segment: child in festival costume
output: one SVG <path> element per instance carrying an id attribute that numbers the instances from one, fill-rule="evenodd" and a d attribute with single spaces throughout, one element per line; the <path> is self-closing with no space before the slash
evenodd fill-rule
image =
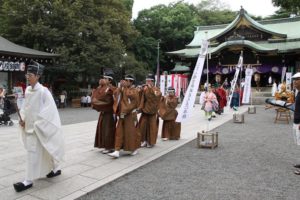
<path id="1" fill-rule="evenodd" d="M 205 95 L 205 96 L 204 100 L 205 98 L 204 107 L 205 115 L 208 119 L 210 121 L 212 117 L 213 112 L 218 108 L 218 102 L 215 94 L 213 93 L 211 85 L 208 85 L 208 90 Z"/>

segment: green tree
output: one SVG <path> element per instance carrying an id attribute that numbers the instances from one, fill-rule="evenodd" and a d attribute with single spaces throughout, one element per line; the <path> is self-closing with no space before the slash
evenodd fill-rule
<path id="1" fill-rule="evenodd" d="M 160 62 L 162 70 L 169 70 L 174 67 L 174 63 L 171 63 L 169 58 L 163 52 L 173 51 L 184 48 L 192 39 L 195 31 L 195 26 L 204 25 L 209 25 L 226 23 L 230 23 L 235 17 L 236 13 L 226 9 L 226 5 L 221 4 L 219 0 L 210 0 L 212 1 L 205 0 L 196 6 L 182 2 L 169 4 L 168 6 L 163 5 L 159 5 L 140 12 L 136 20 L 133 21 L 136 28 L 141 34 L 135 42 L 134 51 L 138 60 L 146 62 L 150 70 L 155 71 L 157 63 L 156 59 L 157 57 L 157 45 L 159 38 L 161 41 Z"/>
<path id="2" fill-rule="evenodd" d="M 62 68 L 66 73 L 60 73 L 71 79 L 77 77 L 77 73 L 82 73 L 84 83 L 93 78 L 97 78 L 101 72 L 102 68 L 109 68 L 118 69 L 124 53 L 131 48 L 137 33 L 130 22 L 131 14 L 132 1 L 128 0 L 109 0 L 105 1 L 99 0 L 76 0 L 72 1 L 56 0 L 26 0 L 22 1 L 8 0 L 1 0 L 1 13 L 0 18 L 1 22 L 1 27 L 0 34 L 16 43 L 40 50 L 54 52 L 61 55 L 59 66 L 61 71 Z"/>
<path id="3" fill-rule="evenodd" d="M 198 24 L 197 20 L 195 18 L 195 11 L 194 6 L 181 2 L 170 4 L 167 6 L 163 5 L 159 5 L 146 10 L 141 11 L 138 16 L 136 20 L 134 20 L 134 24 L 136 28 L 141 34 L 137 39 L 135 45 L 134 51 L 138 60 L 142 61 L 147 63 L 149 70 L 155 72 L 157 64 L 157 52 L 158 40 L 160 40 L 160 54 L 160 58 L 161 65 L 164 70 L 170 69 L 170 65 L 167 61 L 166 56 L 162 53 L 167 51 L 171 51 L 175 49 L 183 48 L 186 43 L 192 39 L 195 26 Z"/>
<path id="4" fill-rule="evenodd" d="M 291 12 L 292 14 L 296 14 L 299 15 L 300 4 L 300 0 L 272 0 L 273 4 L 276 6 L 280 7 L 285 10 Z"/>

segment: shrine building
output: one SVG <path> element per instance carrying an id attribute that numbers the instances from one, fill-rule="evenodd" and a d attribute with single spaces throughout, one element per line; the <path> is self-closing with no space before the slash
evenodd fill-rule
<path id="1" fill-rule="evenodd" d="M 210 43 L 208 53 L 208 68 L 209 82 L 214 82 L 217 73 L 221 75 L 221 82 L 226 79 L 232 80 L 241 52 L 243 52 L 243 69 L 250 67 L 256 75 L 260 77 L 260 85 L 264 87 L 268 85 L 269 76 L 274 81 L 281 83 L 282 75 L 288 72 L 300 72 L 300 17 L 267 20 L 257 21 L 250 17 L 242 7 L 236 18 L 229 24 L 206 26 L 198 26 L 195 31 L 193 40 L 183 49 L 167 53 L 176 63 L 178 68 L 178 63 L 184 66 L 195 66 L 200 51 L 202 40 L 207 39 Z M 205 62 L 201 80 L 202 85 L 206 81 L 207 73 L 206 64 Z M 244 78 L 244 69 L 242 76 Z M 255 84 L 253 79 L 253 86 Z"/>

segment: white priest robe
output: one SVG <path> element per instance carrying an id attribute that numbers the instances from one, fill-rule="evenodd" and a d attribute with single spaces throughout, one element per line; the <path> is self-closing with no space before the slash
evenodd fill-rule
<path id="1" fill-rule="evenodd" d="M 21 133 L 24 146 L 27 152 L 26 180 L 32 180 L 44 177 L 53 169 L 58 167 L 62 160 L 64 155 L 64 141 L 61 128 L 61 123 L 58 111 L 55 103 L 50 91 L 39 83 L 36 83 L 35 87 L 27 86 L 25 93 L 25 100 L 20 113 L 22 118 L 25 123 L 25 127 L 20 129 L 22 129 Z"/>

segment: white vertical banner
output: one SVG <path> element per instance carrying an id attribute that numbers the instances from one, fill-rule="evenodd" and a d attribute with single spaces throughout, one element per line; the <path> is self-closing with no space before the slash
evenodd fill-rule
<path id="1" fill-rule="evenodd" d="M 253 69 L 247 68 L 245 72 L 245 83 L 243 93 L 242 103 L 248 104 L 250 100 L 251 92 L 251 81 L 253 73 Z"/>
<path id="2" fill-rule="evenodd" d="M 238 63 L 238 65 L 237 65 L 234 77 L 232 81 L 231 88 L 230 90 L 228 104 L 226 105 L 230 106 L 232 98 L 233 93 L 235 89 L 237 80 L 238 79 L 240 70 L 243 64 L 243 52 L 241 52 Z"/>
<path id="3" fill-rule="evenodd" d="M 176 119 L 176 122 L 180 122 L 184 121 L 188 119 L 193 109 L 193 105 L 194 105 L 200 81 L 203 69 L 204 61 L 205 63 L 206 55 L 208 50 L 208 46 L 209 42 L 206 40 L 202 40 L 201 48 L 199 54 L 196 65 L 187 90 L 185 94 L 185 96 Z"/>
<path id="4" fill-rule="evenodd" d="M 283 66 L 285 67 L 282 67 L 281 81 L 282 84 L 284 80 L 284 78 L 286 73 L 287 67 Z"/>
<path id="5" fill-rule="evenodd" d="M 178 96 L 178 83 L 179 79 L 178 81 L 179 77 L 176 73 L 176 75 L 174 75 L 174 83 L 175 95 Z"/>
<path id="6" fill-rule="evenodd" d="M 171 87 L 172 85 L 172 75 L 168 75 L 167 78 L 167 88 Z"/>
<path id="7" fill-rule="evenodd" d="M 160 90 L 163 96 L 164 94 L 165 96 L 165 75 L 161 75 L 160 78 Z"/>
<path id="8" fill-rule="evenodd" d="M 292 80 L 291 82 L 292 78 L 292 73 L 290 72 L 286 72 L 286 85 L 288 90 L 291 90 L 291 86 Z"/>

